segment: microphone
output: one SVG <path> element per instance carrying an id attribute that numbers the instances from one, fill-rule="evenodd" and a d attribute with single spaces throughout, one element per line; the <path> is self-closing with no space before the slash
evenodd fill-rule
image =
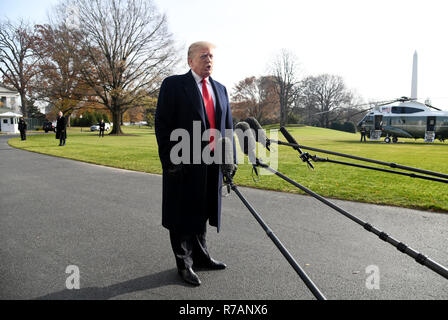
<path id="1" fill-rule="evenodd" d="M 256 141 L 263 145 L 266 148 L 270 151 L 270 146 L 271 142 L 270 139 L 268 139 L 264 130 L 259 123 L 254 117 L 250 117 L 245 120 L 249 125 L 251 129 L 253 129 L 255 133 L 255 137 Z"/>
<path id="2" fill-rule="evenodd" d="M 255 150 L 256 142 L 252 132 L 248 123 L 244 122 L 240 122 L 236 124 L 235 129 L 234 130 L 238 138 L 240 147 L 243 152 L 248 156 L 250 162 L 254 165 L 257 163 L 256 154 Z"/>
<path id="3" fill-rule="evenodd" d="M 307 163 L 310 167 L 314 169 L 314 167 L 310 162 L 309 154 L 307 153 L 303 153 L 299 146 L 298 148 L 298 144 L 297 142 L 284 127 L 281 127 L 280 130 L 288 142 L 288 143 L 297 145 L 292 147 L 300 153 L 302 161 L 307 162 Z"/>
<path id="4" fill-rule="evenodd" d="M 231 182 L 236 172 L 238 167 L 234 162 L 233 145 L 231 141 L 228 137 L 219 138 L 218 145 L 222 148 L 218 149 L 223 151 L 223 162 L 221 165 L 221 170 L 225 179 L 226 182 Z"/>

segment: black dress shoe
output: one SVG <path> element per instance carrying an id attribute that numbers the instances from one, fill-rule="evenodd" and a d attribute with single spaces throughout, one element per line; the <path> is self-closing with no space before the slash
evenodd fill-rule
<path id="1" fill-rule="evenodd" d="M 222 270 L 226 268 L 227 267 L 225 263 L 215 260 L 212 258 L 208 261 L 195 264 L 194 263 L 194 267 L 201 268 L 202 268 L 213 270 Z"/>
<path id="2" fill-rule="evenodd" d="M 200 279 L 199 278 L 195 272 L 190 268 L 186 268 L 188 269 L 178 269 L 178 272 L 181 278 L 186 282 L 195 286 L 199 286 L 201 283 Z"/>

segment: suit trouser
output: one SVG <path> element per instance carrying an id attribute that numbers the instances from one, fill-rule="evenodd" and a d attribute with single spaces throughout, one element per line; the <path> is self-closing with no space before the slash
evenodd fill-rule
<path id="1" fill-rule="evenodd" d="M 21 140 L 26 140 L 26 132 L 24 131 L 20 131 L 21 136 Z"/>
<path id="2" fill-rule="evenodd" d="M 185 269 L 193 267 L 193 262 L 198 263 L 204 263 L 210 260 L 210 256 L 206 244 L 206 232 L 193 234 L 182 233 L 170 231 L 170 237 L 172 249 L 175 256 L 176 264 L 178 269 Z"/>
<path id="3" fill-rule="evenodd" d="M 206 243 L 206 227 L 207 221 L 204 221 L 204 225 L 200 229 L 204 231 L 195 233 L 181 232 L 170 230 L 170 237 L 172 249 L 175 256 L 176 262 L 178 269 L 185 269 L 193 266 L 193 262 L 197 264 L 206 263 L 210 260 L 210 255 Z M 209 172 L 206 190 L 215 190 L 207 186 L 217 183 L 212 176 L 217 174 L 216 170 L 219 170 L 219 166 L 213 164 L 209 168 Z M 211 194 L 207 194 L 207 197 L 216 197 L 216 193 L 212 192 Z"/>

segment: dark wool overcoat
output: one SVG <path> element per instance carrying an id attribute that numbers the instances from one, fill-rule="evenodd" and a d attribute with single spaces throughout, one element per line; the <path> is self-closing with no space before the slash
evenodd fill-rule
<path id="1" fill-rule="evenodd" d="M 221 197 L 222 173 L 218 166 L 210 166 L 201 161 L 197 164 L 198 151 L 197 144 L 205 130 L 210 128 L 201 93 L 190 70 L 187 74 L 168 77 L 164 80 L 161 86 L 157 106 L 155 120 L 155 129 L 159 151 L 159 155 L 163 170 L 162 213 L 162 225 L 169 230 L 192 233 L 202 232 L 207 220 L 211 226 L 216 226 L 219 233 L 221 222 Z M 215 104 L 215 126 L 223 135 L 226 129 L 233 130 L 232 116 L 226 87 L 209 77 L 210 82 L 213 88 L 216 99 Z M 171 149 L 181 140 L 171 141 L 170 136 L 174 129 L 183 129 L 189 134 L 189 161 L 184 161 L 180 164 L 174 165 L 170 157 Z M 209 141 L 200 141 L 200 153 Z M 232 133 L 233 150 L 235 155 L 235 146 Z M 194 126 L 196 135 L 192 136 Z M 198 139 L 198 129 L 200 130 Z M 181 152 L 182 156 L 187 156 Z"/>
<path id="2" fill-rule="evenodd" d="M 19 120 L 18 126 L 18 130 L 21 132 L 25 132 L 27 129 L 27 125 L 25 121 L 21 120 Z"/>
<path id="3" fill-rule="evenodd" d="M 63 116 L 57 118 L 56 131 L 56 139 L 61 139 L 59 138 L 66 139 L 67 135 L 66 132 L 67 122 L 65 117 Z"/>

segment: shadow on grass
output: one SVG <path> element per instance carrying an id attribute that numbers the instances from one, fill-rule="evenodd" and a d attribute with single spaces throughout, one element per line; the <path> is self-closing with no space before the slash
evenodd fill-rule
<path id="1" fill-rule="evenodd" d="M 127 281 L 115 284 L 105 287 L 92 287 L 70 290 L 68 289 L 35 298 L 37 300 L 105 300 L 125 294 L 140 291 L 144 291 L 170 285 L 182 286 L 187 287 L 192 287 L 182 281 L 177 274 L 177 269 L 172 269 Z"/>

